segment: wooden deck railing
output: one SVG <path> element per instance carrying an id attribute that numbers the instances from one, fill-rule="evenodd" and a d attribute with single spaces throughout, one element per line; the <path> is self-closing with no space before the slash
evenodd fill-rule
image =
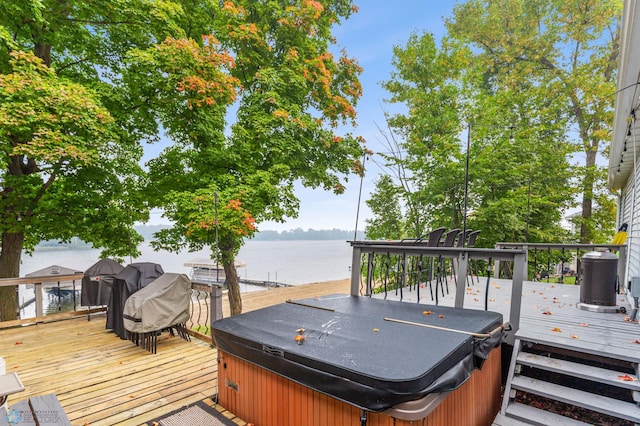
<path id="1" fill-rule="evenodd" d="M 600 248 L 619 253 L 617 269 L 617 276 L 621 285 L 628 289 L 628 285 L 626 277 L 626 261 L 627 245 L 599 244 L 528 243 L 527 243 L 500 242 L 495 244 L 495 249 L 513 249 L 525 251 L 527 266 L 525 280 L 549 280 L 555 266 L 560 266 L 559 280 L 562 280 L 566 274 L 563 273 L 565 266 L 569 268 L 575 264 L 576 285 L 581 282 L 581 258 L 585 253 Z M 495 276 L 500 276 L 504 266 L 498 262 L 495 266 Z M 535 276 L 542 270 L 544 275 Z"/>
<path id="2" fill-rule="evenodd" d="M 455 280 L 455 307 L 463 308 L 469 270 L 482 261 L 485 266 L 495 262 L 510 262 L 513 272 L 509 321 L 512 326 L 509 341 L 519 328 L 520 318 L 522 288 L 526 270 L 526 251 L 518 249 L 507 250 L 472 248 L 427 247 L 425 243 L 389 241 L 355 241 L 350 243 L 353 249 L 351 276 L 351 294 L 358 296 L 371 296 L 376 292 L 416 288 L 416 292 L 430 280 L 438 279 L 435 274 L 450 276 L 454 272 Z M 439 273 L 435 270 L 440 265 Z"/>
<path id="3" fill-rule="evenodd" d="M 12 327 L 43 322 L 53 321 L 85 315 L 98 312 L 105 311 L 106 307 L 94 307 L 84 310 L 76 310 L 77 305 L 74 301 L 74 308 L 68 312 L 45 315 L 43 291 L 43 287 L 47 284 L 72 281 L 74 293 L 82 287 L 74 285 L 76 280 L 81 281 L 84 275 L 81 271 L 75 274 L 59 275 L 48 277 L 36 277 L 8 278 L 0 279 L 0 286 L 34 285 L 35 298 L 35 317 L 23 318 L 12 321 L 6 321 L 0 324 L 0 328 Z M 187 323 L 189 334 L 211 343 L 210 329 L 215 320 L 222 318 L 222 287 L 219 285 L 193 281 L 191 291 L 190 317 Z"/>
<path id="4" fill-rule="evenodd" d="M 35 303 L 36 308 L 35 313 L 36 317 L 40 317 L 44 316 L 43 291 L 43 285 L 51 283 L 60 283 L 70 281 L 72 281 L 74 290 L 73 289 L 75 297 L 76 280 L 81 281 L 84 275 L 84 272 L 78 272 L 71 274 L 65 274 L 35 277 L 7 278 L 0 279 L 0 286 L 34 285 Z M 18 310 L 19 306 L 16 306 L 16 310 Z"/>

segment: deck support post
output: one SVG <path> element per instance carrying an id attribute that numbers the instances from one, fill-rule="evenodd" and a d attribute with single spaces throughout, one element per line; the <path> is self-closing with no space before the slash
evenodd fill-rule
<path id="1" fill-rule="evenodd" d="M 526 268 L 526 250 L 524 253 L 514 254 L 514 266 L 512 282 L 511 302 L 510 309 L 510 316 L 509 320 L 512 328 L 507 337 L 507 342 L 510 344 L 514 344 L 515 339 L 514 337 L 519 328 L 521 309 L 523 284 Z"/>
<path id="2" fill-rule="evenodd" d="M 463 308 L 466 289 L 466 285 L 468 268 L 468 253 L 462 251 L 458 256 L 458 270 L 456 286 L 456 291 L 455 302 L 454 306 L 457 308 Z"/>
<path id="3" fill-rule="evenodd" d="M 353 296 L 359 296 L 360 279 L 361 259 L 361 255 L 362 251 L 360 247 L 355 247 L 354 245 L 352 252 L 351 283 L 350 294 Z M 371 288 L 370 287 L 370 283 L 367 283 L 367 289 Z"/>
<path id="4" fill-rule="evenodd" d="M 37 282 L 34 286 L 35 300 L 36 298 L 35 304 L 36 302 L 36 317 L 41 317 L 44 315 L 43 308 L 43 303 L 42 284 Z"/>

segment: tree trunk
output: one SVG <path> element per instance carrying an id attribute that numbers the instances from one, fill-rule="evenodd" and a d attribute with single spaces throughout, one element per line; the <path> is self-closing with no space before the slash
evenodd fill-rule
<path id="1" fill-rule="evenodd" d="M 233 316 L 242 313 L 242 303 L 238 279 L 237 271 L 235 267 L 235 258 L 232 258 L 229 263 L 224 263 L 223 265 L 225 273 L 227 287 L 230 307 L 230 315 Z"/>
<path id="2" fill-rule="evenodd" d="M 583 186 L 582 213 L 581 216 L 582 217 L 580 229 L 580 243 L 585 244 L 590 244 L 592 239 L 590 222 L 592 215 L 593 192 L 595 179 L 595 164 L 596 160 L 597 145 L 591 149 L 585 151 L 586 156 L 585 165 L 585 176 Z"/>
<path id="3" fill-rule="evenodd" d="M 0 250 L 0 278 L 10 278 L 19 276 L 21 255 L 24 241 L 24 232 L 18 232 L 16 233 L 2 232 L 2 244 Z M 17 286 L 0 287 L 0 321 L 14 320 L 18 318 L 18 303 Z"/>

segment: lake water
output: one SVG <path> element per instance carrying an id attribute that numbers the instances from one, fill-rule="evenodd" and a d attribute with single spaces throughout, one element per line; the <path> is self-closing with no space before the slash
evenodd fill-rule
<path id="1" fill-rule="evenodd" d="M 256 241 L 248 240 L 240 251 L 236 259 L 247 265 L 238 269 L 238 273 L 241 278 L 264 281 L 274 281 L 294 285 L 343 279 L 349 278 L 352 255 L 351 245 L 343 240 L 285 241 Z M 84 271 L 99 260 L 100 251 L 93 249 L 72 250 L 62 249 L 37 250 L 33 255 L 22 254 L 21 276 L 54 265 L 60 266 L 80 271 Z M 150 262 L 159 263 L 165 272 L 184 273 L 190 276 L 191 270 L 183 264 L 190 261 L 211 257 L 209 251 L 171 253 L 166 251 L 155 251 L 147 244 L 143 244 L 139 247 L 142 253 L 140 257 L 132 259 L 125 258 L 124 265 L 134 262 Z M 21 289 L 20 294 L 21 302 L 32 297 L 28 290 Z M 241 291 L 245 292 L 261 289 L 245 284 L 241 284 Z M 21 317 L 29 317 L 30 304 L 28 310 L 21 313 Z M 49 304 L 57 309 L 58 301 L 50 300 Z M 66 305 L 73 303 L 63 301 L 62 311 Z"/>
<path id="2" fill-rule="evenodd" d="M 240 251 L 236 259 L 247 265 L 237 269 L 240 277 L 255 280 L 269 280 L 295 285 L 348 278 L 352 251 L 350 244 L 344 241 L 329 240 L 309 241 L 256 241 L 248 240 Z M 22 254 L 21 276 L 52 265 L 56 265 L 83 271 L 99 260 L 99 250 L 89 249 L 78 250 L 60 249 L 37 250 L 32 256 Z M 210 258 L 210 251 L 172 253 L 165 251 L 155 251 L 147 244 L 140 245 L 141 257 L 123 260 L 125 265 L 132 262 L 150 262 L 159 263 L 166 272 L 172 272 L 190 274 L 190 268 L 184 266 L 184 263 L 195 259 Z"/>

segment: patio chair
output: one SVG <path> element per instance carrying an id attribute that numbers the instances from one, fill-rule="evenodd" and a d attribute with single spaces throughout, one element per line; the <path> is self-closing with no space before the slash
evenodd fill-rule
<path id="1" fill-rule="evenodd" d="M 475 275 L 479 285 L 479 273 L 478 273 L 476 260 L 471 260 L 470 258 L 469 263 L 469 275 L 467 275 L 471 277 L 471 284 L 474 285 L 473 275 Z M 467 243 L 467 247 L 471 248 L 475 247 L 475 243 L 478 236 L 481 231 L 477 230 L 470 233 L 468 237 Z"/>
<path id="2" fill-rule="evenodd" d="M 446 285 L 447 295 L 449 291 L 447 279 L 447 263 L 446 258 L 439 254 L 438 259 L 437 269 L 436 286 L 436 306 L 438 303 L 438 286 L 440 286 L 443 298 L 445 295 L 444 290 Z M 449 231 L 444 234 L 443 239 L 439 244 L 440 247 L 453 247 L 455 243 L 457 237 L 460 232 L 460 229 L 456 228 Z"/>
<path id="3" fill-rule="evenodd" d="M 420 300 L 419 293 L 419 285 L 426 273 L 425 286 L 429 285 L 430 294 L 432 301 L 434 298 L 432 284 L 435 258 L 431 257 L 427 260 L 421 255 L 418 262 L 418 301 Z M 426 238 L 426 246 L 431 247 L 438 247 L 439 244 L 446 229 L 444 226 L 433 230 L 418 239 L 423 242 Z"/>

